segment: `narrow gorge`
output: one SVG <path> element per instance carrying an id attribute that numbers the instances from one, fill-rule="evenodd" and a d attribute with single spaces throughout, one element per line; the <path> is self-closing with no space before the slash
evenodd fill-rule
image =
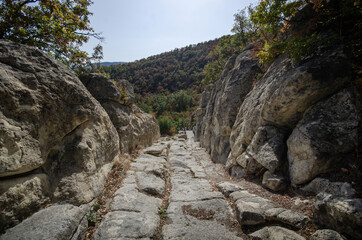
<path id="1" fill-rule="evenodd" d="M 261 64 L 257 54 L 260 49 L 260 40 L 249 44 L 228 59 L 219 78 L 204 88 L 199 105 L 193 116 L 196 120 L 192 128 L 183 130 L 173 136 L 161 136 L 159 124 L 154 115 L 144 112 L 138 106 L 132 83 L 122 79 L 113 80 L 99 73 L 84 73 L 79 75 L 46 53 L 36 48 L 6 40 L 0 40 L 0 240 L 41 239 L 73 240 L 158 239 L 259 239 L 266 240 L 295 239 L 328 240 L 362 239 L 362 192 L 360 144 L 361 140 L 361 90 L 358 86 L 357 62 L 351 57 L 346 46 L 342 44 L 331 47 L 320 46 L 313 54 L 295 62 L 286 51 L 280 54 L 269 64 Z"/>

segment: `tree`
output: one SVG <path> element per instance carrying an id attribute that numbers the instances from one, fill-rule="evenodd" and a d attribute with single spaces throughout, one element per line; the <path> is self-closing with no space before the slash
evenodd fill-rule
<path id="1" fill-rule="evenodd" d="M 246 12 L 244 8 L 243 10 L 239 10 L 235 15 L 234 13 L 234 24 L 232 30 L 231 28 L 231 32 L 235 33 L 235 34 L 239 35 L 239 38 L 243 43 L 245 46 L 249 39 L 251 34 L 255 32 L 255 30 L 252 24 L 246 14 Z"/>
<path id="2" fill-rule="evenodd" d="M 36 47 L 47 52 L 74 69 L 80 66 L 84 66 L 88 57 L 87 53 L 79 49 L 83 43 L 87 42 L 90 37 L 94 37 L 101 39 L 100 35 L 96 33 L 90 25 L 89 17 L 92 13 L 87 9 L 93 2 L 90 0 L 3 0 L 0 4 L 0 39 L 6 39 Z"/>

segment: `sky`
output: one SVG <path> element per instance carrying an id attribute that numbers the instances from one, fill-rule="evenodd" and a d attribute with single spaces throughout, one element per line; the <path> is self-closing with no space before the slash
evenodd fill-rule
<path id="1" fill-rule="evenodd" d="M 90 19 L 91 25 L 96 32 L 101 32 L 105 40 L 101 44 L 103 47 L 103 61 L 118 61 L 129 62 L 137 60 L 185 46 L 214 39 L 230 33 L 230 31 L 233 25 L 234 15 L 240 9 L 242 9 L 252 3 L 256 3 L 256 0 L 93 0 L 94 4 L 90 6 L 90 10 L 93 14 Z M 92 39 L 81 48 L 91 54 L 94 47 L 100 42 L 96 39 Z"/>

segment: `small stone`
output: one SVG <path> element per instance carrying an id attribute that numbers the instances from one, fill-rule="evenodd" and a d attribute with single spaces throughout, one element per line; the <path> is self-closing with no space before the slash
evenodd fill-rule
<path id="1" fill-rule="evenodd" d="M 232 166 L 230 169 L 230 176 L 234 179 L 240 179 L 245 177 L 246 175 L 245 171 L 244 170 L 241 166 Z"/>
<path id="2" fill-rule="evenodd" d="M 262 185 L 273 191 L 281 191 L 286 189 L 287 185 L 286 185 L 284 177 L 276 174 L 271 173 L 270 171 L 266 171 L 263 176 Z"/>
<path id="3" fill-rule="evenodd" d="M 296 233 L 295 232 L 285 228 L 277 226 L 273 226 L 271 227 L 265 227 L 251 234 L 249 234 L 249 238 L 250 236 L 252 240 L 285 240 L 305 240 L 305 238 Z"/>
<path id="4" fill-rule="evenodd" d="M 320 229 L 322 230 L 318 230 L 311 236 L 310 240 L 344 240 L 344 238 L 337 232 L 333 230 L 327 229 Z"/>
<path id="5" fill-rule="evenodd" d="M 148 174 L 143 172 L 136 172 L 136 176 L 138 188 L 142 191 L 143 191 L 152 195 L 163 195 L 165 191 L 165 184 L 164 180 L 152 174 Z"/>
<path id="6" fill-rule="evenodd" d="M 309 193 L 317 194 L 323 192 L 331 194 L 335 196 L 348 197 L 353 197 L 356 193 L 356 192 L 349 183 L 343 182 L 331 182 L 327 179 L 321 178 L 315 178 L 315 179 L 311 181 L 311 182 L 301 189 L 302 190 Z"/>
<path id="7" fill-rule="evenodd" d="M 240 186 L 229 182 L 222 182 L 217 184 L 218 189 L 225 195 L 228 197 L 230 194 L 236 191 L 239 191 L 244 189 Z"/>

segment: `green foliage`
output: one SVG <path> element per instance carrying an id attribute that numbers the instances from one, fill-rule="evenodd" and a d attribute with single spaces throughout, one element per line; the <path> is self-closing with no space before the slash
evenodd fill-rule
<path id="1" fill-rule="evenodd" d="M 161 135 L 166 135 L 164 134 L 170 135 L 174 135 L 176 133 L 175 124 L 171 118 L 167 116 L 163 116 L 158 119 L 158 123 L 160 128 L 160 131 Z"/>
<path id="2" fill-rule="evenodd" d="M 221 37 L 219 41 L 213 50 L 209 53 L 208 58 L 213 60 L 204 67 L 203 72 L 204 78 L 202 79 L 202 83 L 204 87 L 213 82 L 219 78 L 225 65 L 227 60 L 234 54 L 240 52 L 245 45 L 243 39 L 239 33 L 234 35 L 226 35 Z"/>
<path id="3" fill-rule="evenodd" d="M 292 60 L 298 63 L 304 58 L 312 55 L 317 52 L 318 48 L 330 46 L 343 42 L 349 38 L 360 39 L 360 37 L 350 37 L 360 30 L 360 20 L 362 16 L 360 0 L 332 0 L 328 1 L 320 0 L 263 0 L 254 8 L 250 8 L 250 19 L 265 40 L 264 49 L 257 54 L 262 63 L 269 64 L 281 53 L 288 52 Z M 324 33 L 327 28 L 330 32 L 328 34 Z"/>
<path id="4" fill-rule="evenodd" d="M 215 46 L 218 40 L 207 41 L 209 42 L 200 43 L 196 45 L 192 45 L 150 57 L 146 59 L 120 65 L 106 66 L 101 67 L 103 71 L 110 74 L 111 78 L 116 79 L 126 79 L 134 85 L 135 89 L 135 93 L 144 94 L 151 93 L 174 92 L 191 88 L 197 91 L 201 91 L 202 70 L 210 59 L 207 58 L 208 54 Z"/>
<path id="5" fill-rule="evenodd" d="M 90 22 L 89 17 L 91 14 L 87 8 L 93 3 L 89 0 L 4 0 L 0 2 L 0 39 L 6 39 L 36 47 L 52 55 L 66 64 L 74 68 L 85 65 L 85 62 L 88 57 L 86 52 L 80 50 L 80 46 L 92 36 L 101 39 L 90 26 Z"/>
<path id="6" fill-rule="evenodd" d="M 186 91 L 182 90 L 171 94 L 162 93 L 154 95 L 148 95 L 144 97 L 137 95 L 137 101 L 138 105 L 142 110 L 146 112 L 151 113 L 158 119 L 160 128 L 161 134 L 166 134 L 173 135 L 178 131 L 184 128 L 189 128 L 191 125 L 190 118 L 191 120 L 191 113 L 197 108 L 199 95 L 195 92 L 191 90 Z"/>

